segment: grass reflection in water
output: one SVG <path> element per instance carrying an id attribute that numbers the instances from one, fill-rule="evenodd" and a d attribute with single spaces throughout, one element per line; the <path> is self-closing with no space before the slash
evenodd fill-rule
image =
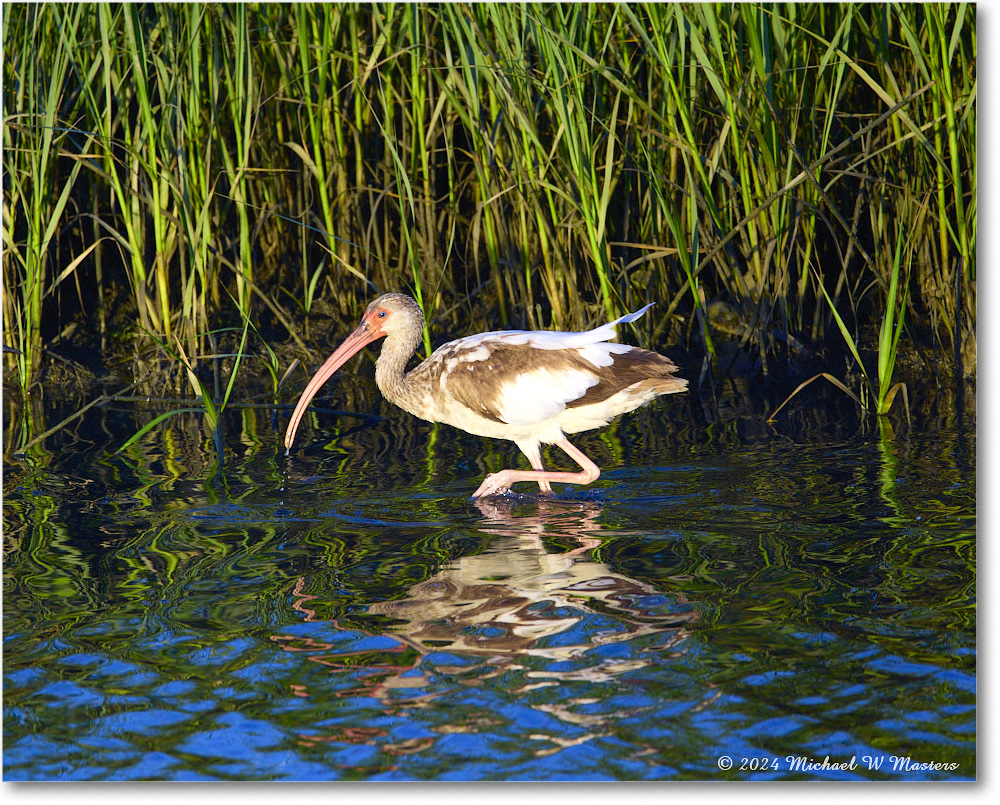
<path id="1" fill-rule="evenodd" d="M 914 428 L 891 465 L 877 441 L 865 435 L 803 440 L 732 431 L 708 444 L 670 436 L 653 409 L 585 446 L 597 456 L 610 445 L 625 459 L 588 491 L 549 502 L 528 496 L 474 506 L 466 498 L 484 468 L 511 460 L 457 434 L 428 447 L 427 432 L 394 433 L 392 420 L 300 455 L 285 475 L 276 433 L 259 432 L 230 462 L 223 479 L 207 484 L 191 447 L 165 454 L 163 442 L 146 442 L 118 461 L 55 450 L 47 461 L 9 466 L 5 476 L 5 779 L 934 779 L 975 777 L 975 439 L 949 428 Z M 839 762 L 874 755 L 887 757 L 881 768 L 830 771 L 764 767 L 760 758 L 826 757 Z M 892 755 L 959 765 L 953 772 L 891 766 Z M 754 769 L 719 771 L 722 756 L 757 758 Z"/>

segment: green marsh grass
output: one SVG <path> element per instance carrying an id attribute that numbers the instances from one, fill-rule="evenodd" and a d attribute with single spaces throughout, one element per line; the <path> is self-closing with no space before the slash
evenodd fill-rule
<path id="1" fill-rule="evenodd" d="M 54 276 L 53 257 L 65 219 L 73 213 L 74 191 L 94 137 L 78 126 L 77 102 L 66 97 L 66 86 L 72 79 L 74 66 L 70 49 L 82 23 L 83 11 L 71 6 L 31 18 L 23 11 L 20 25 L 4 16 L 4 39 L 12 45 L 4 64 L 20 78 L 8 86 L 5 75 L 3 151 L 4 192 L 3 219 L 3 297 L 4 343 L 16 350 L 4 356 L 13 366 L 21 390 L 26 393 L 34 381 L 43 357 L 42 320 L 46 297 L 79 266 L 94 244 L 67 260 L 65 269 Z"/>
<path id="2" fill-rule="evenodd" d="M 160 367 L 196 391 L 213 331 L 250 324 L 311 361 L 316 323 L 330 318 L 342 333 L 378 291 L 399 290 L 418 295 L 428 315 L 425 349 L 444 336 L 500 327 L 582 328 L 655 300 L 657 317 L 640 334 L 661 350 L 681 342 L 712 368 L 722 339 L 708 312 L 722 301 L 741 318 L 741 344 L 768 374 L 793 360 L 793 342 L 814 353 L 873 349 L 884 362 L 871 377 L 874 409 L 892 402 L 894 357 L 912 332 L 925 332 L 968 373 L 974 370 L 976 253 L 976 9 L 970 4 L 300 4 L 196 5 L 5 5 L 3 319 L 6 368 L 25 394 L 42 372 L 44 342 L 73 321 L 114 331 L 108 347 L 131 352 L 143 372 Z M 175 347 L 183 343 L 193 377 Z M 895 323 L 887 346 L 882 322 Z"/>

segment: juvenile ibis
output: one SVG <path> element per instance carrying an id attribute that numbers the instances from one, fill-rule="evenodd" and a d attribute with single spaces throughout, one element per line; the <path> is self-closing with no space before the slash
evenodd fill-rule
<path id="1" fill-rule="evenodd" d="M 636 409 L 658 396 L 683 391 L 688 381 L 673 375 L 678 369 L 666 356 L 611 341 L 618 323 L 636 321 L 651 305 L 587 332 L 524 331 L 498 331 L 463 337 L 440 346 L 429 358 L 407 373 L 405 367 L 422 338 L 423 314 L 415 299 L 393 292 L 371 301 L 355 331 L 330 355 L 306 386 L 291 416 L 285 436 L 286 450 L 290 449 L 303 414 L 320 388 L 346 361 L 375 339 L 386 339 L 376 363 L 375 380 L 385 399 L 421 419 L 448 424 L 474 434 L 512 440 L 527 457 L 533 470 L 506 469 L 488 476 L 473 494 L 473 499 L 507 492 L 516 481 L 535 481 L 543 494 L 551 494 L 551 481 L 585 485 L 597 480 L 601 469 L 567 440 L 566 435 L 605 426 L 613 417 Z M 541 460 L 540 444 L 557 445 L 581 467 L 581 472 L 546 471 Z"/>

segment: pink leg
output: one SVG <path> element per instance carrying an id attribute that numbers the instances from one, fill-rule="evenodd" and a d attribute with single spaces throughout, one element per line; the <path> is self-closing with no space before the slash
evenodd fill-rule
<path id="1" fill-rule="evenodd" d="M 540 445 L 536 443 L 518 445 L 522 451 L 527 457 L 533 469 L 536 471 L 544 473 L 545 469 L 540 456 Z M 551 494 L 552 490 L 548 481 L 544 479 L 537 479 L 541 494 Z"/>
<path id="2" fill-rule="evenodd" d="M 600 468 L 563 436 L 555 443 L 579 464 L 583 471 L 577 473 L 550 471 L 545 471 L 540 458 L 538 444 L 519 445 L 534 469 L 530 471 L 525 471 L 508 469 L 489 475 L 471 497 L 476 498 L 499 494 L 508 490 L 512 484 L 521 481 L 536 481 L 542 492 L 551 492 L 549 482 L 554 481 L 584 485 L 592 483 L 600 476 Z"/>

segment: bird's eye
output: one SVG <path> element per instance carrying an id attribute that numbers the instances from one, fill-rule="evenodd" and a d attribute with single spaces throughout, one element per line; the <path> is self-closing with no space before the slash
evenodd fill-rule
<path id="1" fill-rule="evenodd" d="M 387 311 L 383 309 L 380 309 L 377 313 L 378 318 L 382 319 L 386 318 L 387 315 Z"/>

